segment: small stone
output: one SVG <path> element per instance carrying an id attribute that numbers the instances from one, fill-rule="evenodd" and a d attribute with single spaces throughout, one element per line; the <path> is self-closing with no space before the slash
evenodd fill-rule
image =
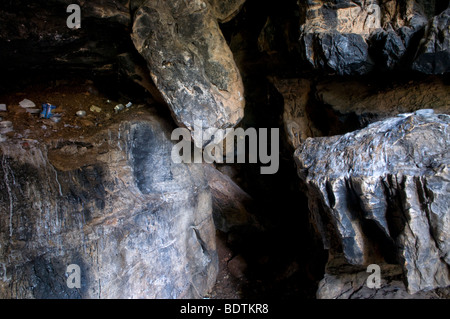
<path id="1" fill-rule="evenodd" d="M 90 127 L 96 125 L 91 121 L 86 119 L 82 119 L 84 120 L 81 120 L 81 124 L 84 126 L 86 126 Z"/>
<path id="2" fill-rule="evenodd" d="M 90 110 L 92 112 L 100 113 L 102 110 L 101 108 L 95 105 L 91 105 Z"/>
<path id="3" fill-rule="evenodd" d="M 124 109 L 124 105 L 123 104 L 119 104 L 117 105 L 116 105 L 114 109 L 116 113 L 117 113 L 122 110 Z"/>

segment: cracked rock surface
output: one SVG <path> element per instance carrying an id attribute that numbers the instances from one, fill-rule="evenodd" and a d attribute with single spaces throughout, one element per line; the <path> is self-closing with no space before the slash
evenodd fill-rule
<path id="1" fill-rule="evenodd" d="M 210 191 L 201 165 L 174 164 L 171 160 L 170 126 L 163 119 L 148 110 L 126 115 L 119 123 L 113 123 L 88 136 L 43 143 L 29 141 L 26 145 L 10 140 L 0 144 L 0 244 L 0 298 L 202 298 L 215 284 L 218 266 Z M 79 265 L 81 273 L 81 289 L 70 289 L 67 284 L 66 267 L 71 264 Z"/>
<path id="2" fill-rule="evenodd" d="M 340 75 L 365 74 L 375 70 L 412 69 L 427 74 L 442 74 L 449 71 L 449 57 L 450 47 L 448 39 L 449 9 L 445 7 L 445 1 L 409 0 L 392 1 L 370 0 L 314 0 L 310 1 L 300 1 L 300 40 L 303 56 L 314 68 L 336 73 Z"/>
<path id="3" fill-rule="evenodd" d="M 450 147 L 449 115 L 434 114 L 432 110 L 420 110 L 413 113 L 403 114 L 374 123 L 363 129 L 342 135 L 307 139 L 295 152 L 298 174 L 306 186 L 309 200 L 309 205 L 316 228 L 321 235 L 326 249 L 330 249 L 330 257 L 327 271 L 331 274 L 339 263 L 358 268 L 373 263 L 387 262 L 401 265 L 407 290 L 412 293 L 450 285 L 449 269 L 450 261 L 450 217 L 449 213 L 450 197 L 449 151 Z"/>
<path id="4" fill-rule="evenodd" d="M 132 38 L 135 46 L 139 53 L 146 59 L 151 76 L 158 89 L 169 106 L 175 119 L 180 126 L 185 126 L 191 131 L 199 128 L 216 130 L 235 126 L 242 119 L 244 112 L 244 90 L 241 77 L 230 50 L 223 36 L 211 6 L 206 0 L 185 1 L 173 0 L 144 1 L 136 13 L 134 21 Z M 202 141 L 193 134 L 194 143 L 199 147 L 205 146 L 211 143 L 209 139 Z"/>

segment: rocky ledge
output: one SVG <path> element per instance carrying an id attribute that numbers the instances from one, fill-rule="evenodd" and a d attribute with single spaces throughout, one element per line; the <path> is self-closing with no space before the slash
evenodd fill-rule
<path id="1" fill-rule="evenodd" d="M 403 114 L 374 123 L 363 129 L 342 135 L 306 139 L 295 151 L 298 173 L 306 188 L 312 220 L 323 241 L 325 249 L 329 249 L 329 259 L 325 278 L 318 294 L 322 297 L 335 297 L 344 293 L 332 291 L 346 286 L 336 284 L 337 279 L 331 280 L 333 276 L 339 278 L 363 270 L 370 264 L 399 264 L 401 268 L 406 289 L 410 294 L 450 285 L 449 267 L 450 263 L 450 221 L 448 213 L 450 188 L 450 148 L 449 115 L 434 114 L 433 110 L 420 110 L 413 113 Z"/>

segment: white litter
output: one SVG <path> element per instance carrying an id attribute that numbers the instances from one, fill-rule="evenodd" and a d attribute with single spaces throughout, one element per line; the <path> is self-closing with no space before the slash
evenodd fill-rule
<path id="1" fill-rule="evenodd" d="M 24 108 L 34 108 L 36 106 L 35 103 L 27 99 L 25 99 L 20 102 L 19 103 L 20 106 Z"/>
<path id="2" fill-rule="evenodd" d="M 0 111 L 7 111 L 7 107 L 6 104 L 0 104 Z"/>

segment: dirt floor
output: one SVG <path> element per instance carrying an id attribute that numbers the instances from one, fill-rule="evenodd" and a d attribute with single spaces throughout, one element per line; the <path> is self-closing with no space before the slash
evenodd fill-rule
<path id="1" fill-rule="evenodd" d="M 117 113 L 114 109 L 117 104 L 125 105 L 131 101 L 119 100 L 111 100 L 106 96 L 98 92 L 90 80 L 83 83 L 57 82 L 52 86 L 45 84 L 38 84 L 27 87 L 20 91 L 0 95 L 0 104 L 7 104 L 7 112 L 0 112 L 0 116 L 5 121 L 11 121 L 13 125 L 13 131 L 4 134 L 11 138 L 17 138 L 25 141 L 34 140 L 40 142 L 47 141 L 51 139 L 69 139 L 75 136 L 89 135 L 97 129 L 117 119 L 120 113 L 131 111 L 144 106 L 135 104 Z M 18 104 L 24 99 L 28 99 L 36 104 L 35 108 L 42 110 L 42 103 L 49 103 L 57 107 L 52 111 L 54 119 L 40 118 L 40 114 L 32 114 Z M 86 116 L 78 116 L 77 111 L 86 111 Z M 60 116 L 60 122 L 53 121 Z M 97 107 L 101 110 L 96 113 Z"/>

